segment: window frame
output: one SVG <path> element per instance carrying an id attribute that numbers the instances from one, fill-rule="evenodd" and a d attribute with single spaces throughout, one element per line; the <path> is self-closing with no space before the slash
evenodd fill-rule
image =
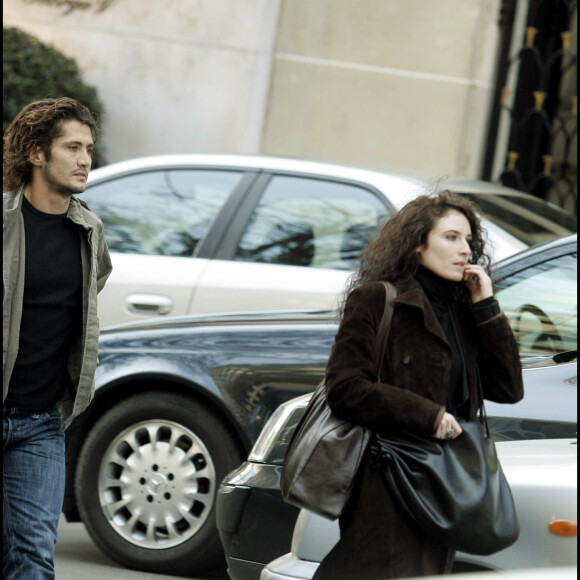
<path id="1" fill-rule="evenodd" d="M 543 262 L 569 254 L 577 253 L 577 241 L 573 240 L 544 249 L 539 249 L 539 251 L 530 253 L 523 258 L 518 258 L 517 254 L 504 260 L 505 264 L 500 262 L 493 269 L 494 288 L 498 286 L 502 283 L 504 279 Z M 529 250 L 524 251 L 529 253 Z"/>

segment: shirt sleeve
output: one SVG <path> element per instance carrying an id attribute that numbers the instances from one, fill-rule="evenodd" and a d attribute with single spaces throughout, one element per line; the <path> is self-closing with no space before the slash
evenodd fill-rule
<path id="1" fill-rule="evenodd" d="M 472 305 L 471 308 L 476 324 L 482 323 L 490 319 L 494 316 L 500 313 L 500 307 L 496 298 L 492 296 Z"/>

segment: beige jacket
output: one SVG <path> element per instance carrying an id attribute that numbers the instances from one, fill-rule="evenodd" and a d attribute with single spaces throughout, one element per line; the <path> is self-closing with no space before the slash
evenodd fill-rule
<path id="1" fill-rule="evenodd" d="M 87 408 L 94 394 L 94 375 L 97 362 L 99 327 L 97 312 L 97 295 L 103 288 L 112 268 L 102 222 L 89 208 L 86 203 L 72 196 L 67 218 L 81 226 L 81 251 L 83 278 L 83 316 L 82 333 L 73 344 L 68 361 L 68 369 L 74 390 L 64 393 L 60 406 L 64 430 L 68 427 L 74 418 Z M 24 223 L 21 210 L 24 186 L 18 190 L 3 193 L 3 402 L 7 396 L 10 379 L 18 353 L 19 335 L 23 303 L 25 246 Z"/>

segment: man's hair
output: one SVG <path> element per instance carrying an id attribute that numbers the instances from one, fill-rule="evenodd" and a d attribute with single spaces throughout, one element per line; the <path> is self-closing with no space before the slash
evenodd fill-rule
<path id="1" fill-rule="evenodd" d="M 11 191 L 29 183 L 32 177 L 32 167 L 28 158 L 31 151 L 36 148 L 40 148 L 49 160 L 52 142 L 63 134 L 63 122 L 74 120 L 89 126 L 94 141 L 96 140 L 97 124 L 93 114 L 84 106 L 74 99 L 66 97 L 54 99 L 50 98 L 34 101 L 20 111 L 7 129 L 4 135 L 3 164 L 3 191 Z"/>

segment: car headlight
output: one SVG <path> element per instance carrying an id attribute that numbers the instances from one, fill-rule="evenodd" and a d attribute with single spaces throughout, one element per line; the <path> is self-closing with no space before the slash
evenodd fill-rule
<path id="1" fill-rule="evenodd" d="M 310 393 L 293 399 L 280 405 L 273 414 L 264 427 L 252 449 L 248 457 L 248 461 L 259 463 L 278 464 L 282 465 L 287 448 L 293 433 L 299 421 L 304 413 L 312 394 Z"/>

